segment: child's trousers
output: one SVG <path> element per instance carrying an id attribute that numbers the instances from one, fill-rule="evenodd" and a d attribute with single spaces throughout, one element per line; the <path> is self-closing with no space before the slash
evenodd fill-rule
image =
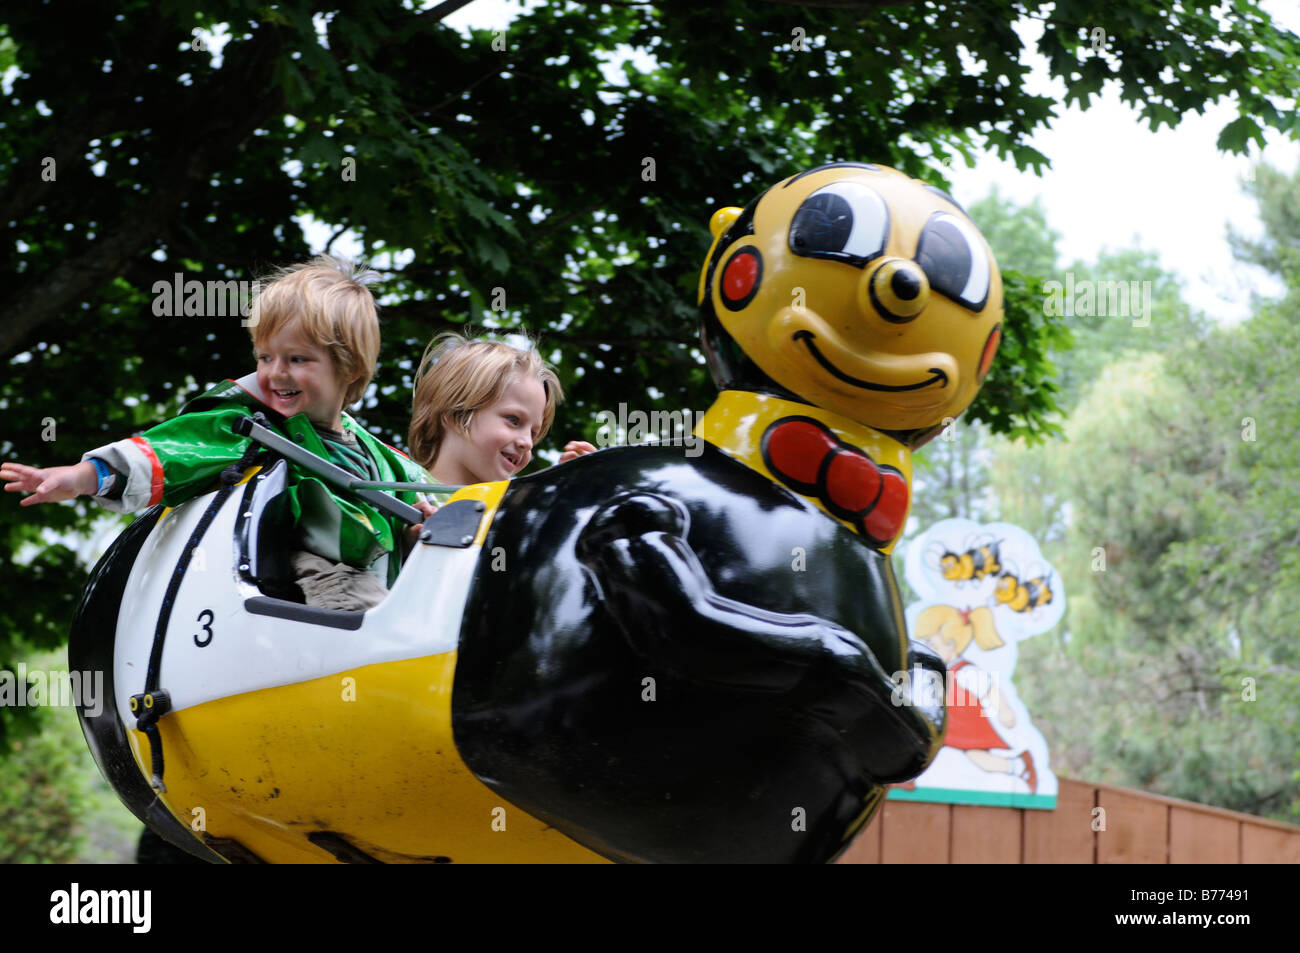
<path id="1" fill-rule="evenodd" d="M 299 551 L 294 553 L 291 560 L 296 582 L 302 590 L 308 605 L 330 609 L 363 611 L 379 604 L 389 593 L 377 577 L 366 571 L 341 563 L 335 563 L 312 553 Z"/>

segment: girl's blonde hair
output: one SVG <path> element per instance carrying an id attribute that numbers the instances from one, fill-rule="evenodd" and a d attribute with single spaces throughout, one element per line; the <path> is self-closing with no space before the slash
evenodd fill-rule
<path id="1" fill-rule="evenodd" d="M 974 608 L 965 613 L 951 606 L 937 605 L 925 609 L 917 618 L 915 638 L 922 641 L 936 635 L 952 640 L 958 655 L 962 654 L 973 639 L 980 649 L 987 651 L 1001 647 L 1004 643 L 996 631 L 992 611 L 984 606 Z"/>
<path id="2" fill-rule="evenodd" d="M 564 398 L 556 372 L 542 360 L 535 347 L 525 351 L 501 342 L 468 339 L 452 331 L 436 336 L 425 350 L 417 373 L 408 441 L 412 459 L 427 470 L 434 466 L 447 426 L 453 426 L 467 434 L 475 412 L 499 402 L 515 378 L 536 379 L 542 384 L 546 400 L 541 426 L 535 442 L 540 443 L 552 425 L 557 404 Z"/>
<path id="3" fill-rule="evenodd" d="M 379 277 L 361 263 L 321 255 L 308 262 L 280 269 L 258 283 L 250 309 L 249 328 L 255 349 L 294 321 L 299 322 L 306 337 L 330 352 L 337 380 L 350 381 L 344 393 L 344 406 L 349 406 L 361 399 L 375 373 L 380 345 L 377 305 L 366 283 Z"/>

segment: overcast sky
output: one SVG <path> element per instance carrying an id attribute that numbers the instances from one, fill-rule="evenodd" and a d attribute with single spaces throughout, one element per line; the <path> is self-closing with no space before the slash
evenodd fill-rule
<path id="1" fill-rule="evenodd" d="M 960 165 L 950 176 L 958 199 L 966 203 L 982 197 L 995 182 L 1003 194 L 1021 203 L 1040 195 L 1050 224 L 1063 235 L 1060 247 L 1063 262 L 1093 259 L 1102 248 L 1144 247 L 1158 252 L 1165 267 L 1184 277 L 1184 300 L 1215 318 L 1236 321 L 1248 314 L 1250 290 L 1276 296 L 1282 286 L 1257 270 L 1236 264 L 1226 241 L 1227 224 L 1254 235 L 1261 231 L 1254 201 L 1244 193 L 1239 180 L 1250 173 L 1251 159 L 1219 153 L 1215 145 L 1220 130 L 1236 116 L 1233 104 L 1222 102 L 1201 115 L 1188 114 L 1176 128 L 1154 132 L 1140 122 L 1137 111 L 1123 103 L 1112 83 L 1087 111 L 1072 106 L 1030 142 L 1052 162 L 1042 176 L 1018 172 L 1012 164 L 986 154 L 972 170 Z M 1300 161 L 1300 145 L 1270 131 L 1262 157 L 1273 165 L 1291 171 Z M 1281 26 L 1300 33 L 1300 6 L 1289 2 L 1263 4 Z M 1063 101 L 1064 84 L 1048 82 L 1042 58 L 1034 54 L 1034 88 Z M 1041 22 L 1025 26 L 1020 33 L 1036 42 Z"/>
<path id="2" fill-rule="evenodd" d="M 1059 108 L 1051 127 L 1038 133 L 1030 142 L 1052 162 L 1041 176 L 1016 170 L 1013 164 L 985 154 L 972 170 L 960 165 L 949 173 L 955 197 L 966 206 L 986 195 L 995 183 L 1004 196 L 1025 204 L 1040 195 L 1049 222 L 1062 236 L 1060 250 L 1063 263 L 1093 260 L 1103 248 L 1141 247 L 1157 252 L 1164 267 L 1182 276 L 1185 300 L 1216 319 L 1234 322 L 1248 314 L 1250 292 L 1279 295 L 1281 286 L 1259 271 L 1235 263 L 1225 238 L 1228 223 L 1252 235 L 1261 231 L 1253 202 L 1243 191 L 1239 180 L 1249 172 L 1250 158 L 1219 153 L 1215 145 L 1219 131 L 1235 116 L 1232 104 L 1220 103 L 1202 115 L 1190 114 L 1175 128 L 1153 132 L 1139 122 L 1137 112 L 1121 102 L 1112 83 L 1088 110 Z M 446 21 L 454 27 L 505 28 L 521 7 L 505 0 L 476 0 Z M 1300 145 L 1271 132 L 1262 158 L 1288 171 L 1300 164 Z M 1063 101 L 1064 84 L 1049 82 L 1043 58 L 1027 52 L 1024 59 L 1033 67 L 1030 89 Z M 1300 5 L 1293 0 L 1269 0 L 1262 5 L 1281 26 L 1300 33 Z M 1028 47 L 1034 45 L 1042 22 L 1032 21 L 1018 28 Z"/>

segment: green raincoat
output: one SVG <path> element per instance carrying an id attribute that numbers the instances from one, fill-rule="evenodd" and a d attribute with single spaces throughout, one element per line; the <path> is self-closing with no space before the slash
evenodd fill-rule
<path id="1" fill-rule="evenodd" d="M 266 415 L 272 429 L 324 459 L 355 471 L 335 454 L 331 454 L 305 413 L 285 419 L 261 402 L 254 373 L 238 381 L 227 380 L 187 404 L 180 415 L 131 438 L 89 451 L 82 459 L 101 458 L 125 480 L 119 499 L 96 498 L 102 505 L 118 511 L 133 512 L 161 502 L 172 507 L 215 488 L 222 469 L 241 458 L 251 439 L 233 433 L 234 421 L 260 411 Z M 386 515 L 344 491 L 337 491 L 297 464 L 289 463 L 288 508 L 299 537 L 292 545 L 322 557 L 376 573 L 390 586 L 399 572 L 403 521 Z M 374 438 L 345 413 L 341 417 L 344 430 L 354 435 L 372 471 L 366 478 L 392 482 L 430 482 L 424 471 L 404 454 Z M 394 493 L 403 502 L 415 503 L 416 493 Z"/>

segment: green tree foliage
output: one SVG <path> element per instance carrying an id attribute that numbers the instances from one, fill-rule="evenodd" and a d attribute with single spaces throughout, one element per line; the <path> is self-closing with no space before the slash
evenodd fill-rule
<path id="1" fill-rule="evenodd" d="M 1294 640 L 1275 624 L 1297 612 L 1295 580 L 1275 564 L 1268 572 L 1245 558 L 1277 513 L 1260 507 L 1247 513 L 1242 501 L 1260 494 L 1234 473 L 1241 450 L 1240 427 L 1220 407 L 1235 405 L 1230 377 L 1217 398 L 1205 399 L 1213 384 L 1195 383 L 1171 369 L 1173 359 L 1149 352 L 1116 360 L 1095 381 L 1067 426 L 1068 441 L 1051 471 L 1070 509 L 1064 538 L 1043 548 L 1065 580 L 1070 609 L 1060 631 L 1025 644 L 1018 676 L 1023 696 L 1066 773 L 1292 820 L 1300 809 L 1293 718 L 1285 710 L 1298 684 Z M 1225 336 L 1217 353 L 1239 370 L 1251 360 L 1249 349 Z M 1195 342 L 1180 353 L 1180 361 L 1201 350 Z"/>
<path id="2" fill-rule="evenodd" d="M 912 508 L 909 517 L 909 524 L 915 518 L 915 527 L 922 530 L 940 520 L 958 517 L 979 520 L 991 518 L 994 502 L 990 496 L 987 441 L 981 425 L 957 421 L 918 453 Z"/>
<path id="3" fill-rule="evenodd" d="M 1018 205 L 1005 197 L 995 185 L 989 195 L 968 205 L 967 210 L 989 243 L 1001 268 L 1044 278 L 1053 275 L 1058 265 L 1061 234 L 1049 226 L 1040 198 L 1036 197 L 1027 205 Z"/>
<path id="4" fill-rule="evenodd" d="M 35 717 L 35 730 L 22 739 L 8 740 L 8 762 L 0 773 L 0 863 L 67 863 L 75 860 L 82 845 L 76 829 L 78 818 L 85 804 L 84 796 L 78 785 L 77 768 L 86 758 L 82 740 L 50 729 L 49 718 Z"/>
<path id="5" fill-rule="evenodd" d="M 84 831 L 78 823 L 82 813 L 92 804 L 95 786 L 88 774 L 85 747 L 74 711 L 69 708 L 37 707 L 26 709 L 28 732 L 21 738 L 9 738 L 4 741 L 6 759 L 0 760 L 0 863 L 64 863 L 74 861 L 84 847 Z M 47 674 L 58 666 L 54 651 L 25 656 L 29 665 Z M 10 710 L 0 706 L 0 718 Z"/>
<path id="6" fill-rule="evenodd" d="M 1127 353 L 1164 352 L 1207 333 L 1207 323 L 1182 300 L 1179 279 L 1161 265 L 1154 253 L 1138 249 L 1104 250 L 1092 264 L 1077 261 L 1065 269 L 1052 272 L 1048 280 L 1058 283 L 1043 291 L 1043 306 L 1050 310 L 1065 309 L 1064 321 L 1070 331 L 1071 348 L 1052 352 L 1051 359 L 1057 371 L 1063 406 L 1067 409 L 1076 406 L 1086 388 L 1097 379 L 1104 367 Z"/>
<path id="7" fill-rule="evenodd" d="M 1021 303 L 1014 313 L 1038 322 L 1032 334 L 1045 344 L 1042 360 L 1034 360 L 1032 369 L 1013 352 L 1015 345 L 1003 343 L 986 386 L 991 392 L 1008 385 L 1037 388 L 1056 399 L 1058 373 L 1055 364 L 1072 344 L 1067 318 L 1046 313 L 1041 292 L 1042 279 L 1057 272 L 1059 234 L 1049 227 L 1039 201 L 1020 207 L 995 190 L 967 207 L 970 214 L 988 240 L 1007 283 L 1009 297 Z M 987 426 L 966 416 L 920 450 L 914 459 L 916 474 L 909 526 L 915 534 L 941 519 L 959 517 L 980 521 L 995 518 L 990 483 L 991 448 Z M 1060 434 L 1059 421 L 1045 415 L 1033 435 L 1023 428 L 1017 436 L 1032 437 L 1037 446 L 1041 437 Z"/>
<path id="8" fill-rule="evenodd" d="M 1153 253 L 1139 249 L 1103 250 L 1094 262 L 1076 261 L 1067 266 L 1056 265 L 1056 238 L 1033 207 L 1017 209 L 992 197 L 978 206 L 996 224 L 992 232 L 997 240 L 1010 240 L 1009 252 L 1036 256 L 1039 267 L 1048 260 L 1044 249 L 1050 249 L 1051 262 L 1038 286 L 1037 308 L 1050 313 L 1053 345 L 1046 355 L 1048 366 L 1045 371 L 1065 413 L 1074 413 L 1084 395 L 1110 365 L 1126 357 L 1165 352 L 1200 341 L 1209 333 L 1206 318 L 1193 312 L 1182 299 L 1178 277 L 1164 268 Z M 1003 438 L 980 448 L 992 457 L 989 472 L 999 499 L 1002 518 L 1025 528 L 1040 541 L 1059 539 L 1065 531 L 1068 497 L 1062 492 L 1064 460 L 1069 451 L 1057 441 L 1038 445 Z M 1113 290 L 1123 284 L 1123 297 L 1112 298 Z M 1128 304 L 1116 314 L 1113 302 Z M 993 246 L 1000 259 L 1006 252 L 997 245 Z"/>
<path id="9" fill-rule="evenodd" d="M 1294 730 L 1294 699 L 1300 695 L 1300 648 L 1294 636 L 1300 623 L 1300 535 L 1293 515 L 1300 511 L 1300 444 L 1296 439 L 1300 400 L 1294 381 L 1300 370 L 1300 331 L 1294 319 L 1300 304 L 1300 217 L 1295 214 L 1300 168 L 1288 175 L 1264 166 L 1258 170 L 1256 194 L 1265 228 L 1265 240 L 1240 246 L 1237 253 L 1274 271 L 1288 289 L 1281 300 L 1261 304 L 1253 318 L 1238 327 L 1222 329 L 1197 346 L 1180 352 L 1171 369 L 1209 414 L 1215 432 L 1226 435 L 1219 477 L 1197 500 L 1206 524 L 1202 534 L 1171 549 L 1169 563 L 1187 579 L 1195 581 L 1199 602 L 1221 620 L 1236 650 L 1223 675 L 1231 691 L 1249 689 L 1255 700 L 1243 707 L 1254 732 L 1276 738 L 1275 755 L 1291 773 L 1278 786 L 1275 804 L 1290 800 L 1289 819 L 1300 819 L 1300 738 Z"/>
<path id="10" fill-rule="evenodd" d="M 695 342 L 694 288 L 713 209 L 744 202 L 781 175 L 830 159 L 874 159 L 941 183 L 939 162 L 989 147 L 1026 168 L 1045 164 L 1026 138 L 1055 114 L 1053 100 L 1027 91 L 1016 0 L 912 6 L 878 3 L 546 4 L 520 17 L 506 32 L 464 36 L 440 24 L 453 2 L 416 10 L 396 0 L 348 0 L 321 14 L 304 0 L 267 5 L 249 0 L 127 0 L 114 4 L 17 0 L 0 12 L 0 63 L 17 67 L 0 113 L 0 268 L 9 278 L 0 294 L 0 408 L 7 416 L 0 454 L 40 465 L 69 462 L 84 450 L 169 416 L 206 384 L 249 369 L 249 339 L 234 317 L 156 315 L 155 283 L 182 277 L 242 279 L 308 255 L 302 216 L 352 232 L 386 269 L 384 365 L 359 414 L 366 425 L 400 442 L 407 422 L 411 363 L 434 332 L 471 321 L 542 331 L 572 398 L 556 423 L 557 438 L 595 433 L 594 411 L 637 399 L 649 408 L 705 407 L 712 391 Z M 1296 118 L 1274 105 L 1300 87 L 1300 39 L 1275 27 L 1253 3 L 1127 1 L 1100 14 L 1093 4 L 1057 0 L 1030 13 L 1044 22 L 1037 44 L 1071 101 L 1087 103 L 1109 78 L 1155 127 L 1230 95 L 1240 114 L 1224 131 L 1223 145 L 1240 151 L 1264 124 L 1293 131 Z M 1008 316 L 999 368 L 968 416 L 997 432 L 1042 435 L 1055 405 L 1046 353 L 1055 340 L 1031 277 L 1007 276 Z M 49 645 L 63 638 L 83 575 L 64 547 L 46 537 L 34 558 L 6 566 L 0 623 L 0 665 L 10 665 L 23 644 Z M 0 508 L 0 538 L 12 555 L 33 539 L 29 512 Z M 86 527 L 93 506 L 43 507 L 41 523 L 57 533 Z M 608 77 L 601 67 L 629 47 L 654 59 L 657 68 Z M 230 38 L 217 57 L 201 28 Z"/>
<path id="11" fill-rule="evenodd" d="M 1277 275 L 1292 289 L 1300 285 L 1300 168 L 1289 174 L 1263 163 L 1254 167 L 1252 180 L 1245 184 L 1246 192 L 1257 200 L 1264 231 L 1262 239 L 1252 239 L 1229 227 L 1229 240 L 1236 257 L 1245 262 L 1257 265 Z"/>
<path id="12" fill-rule="evenodd" d="M 1273 267 L 1289 288 L 1283 300 L 1261 304 L 1242 324 L 1205 330 L 1171 299 L 1158 313 L 1171 317 L 1162 347 L 1137 350 L 1124 342 L 1145 340 L 1138 331 L 1097 325 L 1076 335 L 1080 346 L 1066 358 L 1075 369 L 1102 368 L 1086 386 L 1079 371 L 1079 402 L 1066 428 L 1068 441 L 1031 452 L 1021 445 L 999 446 L 993 469 L 1003 516 L 1048 540 L 1044 550 L 1065 579 L 1070 611 L 1058 632 L 1026 644 L 1017 681 L 1065 772 L 1290 820 L 1300 819 L 1300 741 L 1294 728 L 1294 700 L 1300 688 L 1300 653 L 1293 635 L 1300 620 L 1300 561 L 1294 515 L 1300 507 L 1300 447 L 1295 438 L 1300 402 L 1294 383 L 1300 372 L 1300 333 L 1293 319 L 1300 301 L 1300 281 L 1288 265 L 1288 250 L 1300 246 L 1300 221 L 1279 215 L 1296 177 L 1270 171 L 1257 177 L 1265 239 L 1238 247 L 1250 260 Z"/>

